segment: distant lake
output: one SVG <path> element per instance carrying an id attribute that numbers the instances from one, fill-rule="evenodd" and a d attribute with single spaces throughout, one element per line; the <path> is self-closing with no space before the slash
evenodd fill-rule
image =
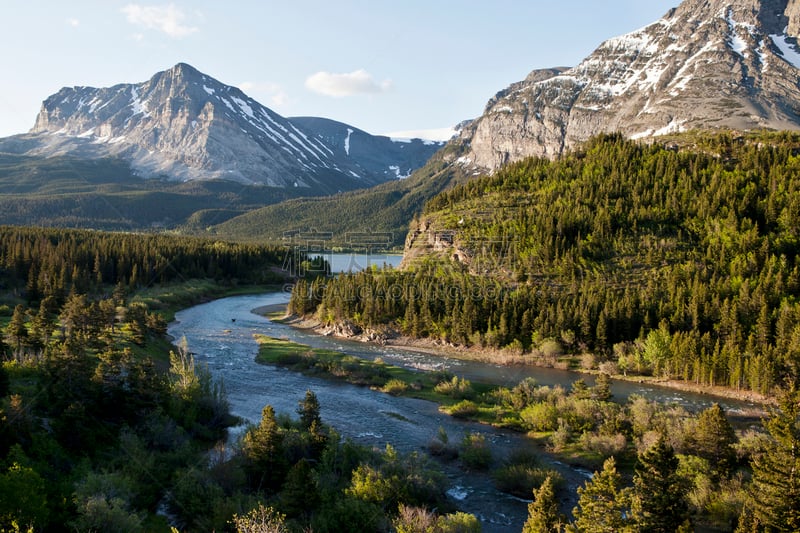
<path id="1" fill-rule="evenodd" d="M 389 265 L 395 268 L 399 266 L 403 256 L 378 253 L 352 252 L 354 253 L 329 253 L 323 254 L 324 258 L 329 262 L 333 273 L 354 272 L 363 270 L 374 265 L 380 268 L 385 265 Z"/>

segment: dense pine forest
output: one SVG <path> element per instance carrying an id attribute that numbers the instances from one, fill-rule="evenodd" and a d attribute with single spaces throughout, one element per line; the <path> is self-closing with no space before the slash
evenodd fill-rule
<path id="1" fill-rule="evenodd" d="M 391 328 L 411 337 L 425 337 L 457 345 L 503 350 L 543 364 L 554 364 L 562 354 L 592 354 L 588 365 L 615 374 L 647 374 L 768 394 L 788 378 L 796 378 L 800 356 L 800 266 L 797 261 L 800 242 L 800 136 L 786 133 L 738 135 L 688 134 L 666 142 L 640 144 L 612 134 L 591 140 L 583 149 L 557 160 L 530 159 L 455 187 L 431 199 L 409 233 L 406 268 L 396 271 L 372 271 L 342 276 L 313 285 L 298 283 L 291 303 L 295 313 L 315 313 L 322 322 L 352 321 L 365 328 Z"/>
<path id="2" fill-rule="evenodd" d="M 446 399 L 442 411 L 526 432 L 560 459 L 597 471 L 578 491 L 575 509 L 564 508 L 564 479 L 540 463 L 533 445 L 501 463 L 492 457 L 491 445 L 473 432 L 456 445 L 444 434 L 432 435 L 427 454 L 355 446 L 323 423 L 315 394 L 309 390 L 294 413 L 277 413 L 267 405 L 258 424 L 249 426 L 235 446 L 224 445 L 228 428 L 240 422 L 230 415 L 224 390 L 179 339 L 174 347 L 164 337 L 169 312 L 192 299 L 169 300 L 164 294 L 190 293 L 199 279 L 208 284 L 206 297 L 228 289 L 283 282 L 286 249 L 172 236 L 0 227 L 0 531 L 237 531 L 480 531 L 478 518 L 455 510 L 436 461 L 457 461 L 469 470 L 490 470 L 498 489 L 532 500 L 524 531 L 794 531 L 800 526 L 797 448 L 800 444 L 796 366 L 800 344 L 797 249 L 799 205 L 795 164 L 800 137 L 767 134 L 739 139 L 729 135 L 681 138 L 682 145 L 641 145 L 613 136 L 602 137 L 559 161 L 530 160 L 453 188 L 433 199 L 412 226 L 405 268 L 296 281 L 290 307 L 328 323 L 347 321 L 385 332 L 390 329 L 545 364 L 560 364 L 568 355 L 581 354 L 582 365 L 608 373 L 643 373 L 775 393 L 778 405 L 760 427 L 734 428 L 718 405 L 697 414 L 635 398 L 613 401 L 607 378 L 590 387 L 578 379 L 569 390 L 524 381 L 512 388 L 475 386 L 455 376 L 430 376 L 432 391 Z M 381 362 L 373 362 L 391 394 L 415 390 L 421 377 L 389 380 Z"/>
<path id="3" fill-rule="evenodd" d="M 277 283 L 283 279 L 281 268 L 286 251 L 280 247 L 270 247 L 158 234 L 112 233 L 88 231 L 7 227 L 0 227 L 0 266 L 3 283 L 9 288 L 25 287 L 23 296 L 29 303 L 52 297 L 60 304 L 70 291 L 81 293 L 101 291 L 107 286 L 120 284 L 124 289 L 134 291 L 155 284 L 194 279 L 210 279 L 228 283 Z"/>
<path id="4" fill-rule="evenodd" d="M 161 283 L 182 283 L 195 278 L 216 280 L 220 284 L 279 281 L 280 250 L 164 236 L 0 227 L 0 312 L 4 325 L 0 341 L 0 531 L 118 530 L 133 531 L 157 527 L 153 514 L 180 471 L 193 466 L 235 421 L 228 413 L 224 393 L 202 368 L 195 369 L 190 355 L 185 350 L 170 354 L 164 317 L 137 298 L 143 291 Z"/>

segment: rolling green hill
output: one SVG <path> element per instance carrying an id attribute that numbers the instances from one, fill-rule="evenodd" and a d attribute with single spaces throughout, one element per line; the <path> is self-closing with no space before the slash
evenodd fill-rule
<path id="1" fill-rule="evenodd" d="M 288 189 L 244 185 L 223 181 L 170 182 L 137 177 L 126 162 L 112 158 L 93 160 L 65 156 L 46 158 L 0 153 L 0 224 L 88 228 L 110 230 L 137 230 L 154 228 L 181 229 L 187 232 L 201 230 L 251 210 L 296 196 L 297 192 Z"/>
<path id="2" fill-rule="evenodd" d="M 125 231 L 155 229 L 252 241 L 277 241 L 288 231 L 314 229 L 333 233 L 342 245 L 347 232 L 378 231 L 392 233 L 395 246 L 402 246 L 410 220 L 419 212 L 426 201 L 453 183 L 464 180 L 461 169 L 448 164 L 457 148 L 448 147 L 410 177 L 371 188 L 319 197 L 301 197 L 307 190 L 245 185 L 218 180 L 178 182 L 139 178 L 124 160 L 113 158 L 91 160 L 66 156 L 43 158 L 5 153 L 0 153 L 0 223 L 14 225 L 70 227 Z"/>
<path id="3" fill-rule="evenodd" d="M 337 244 L 346 245 L 347 233 L 369 231 L 392 232 L 395 245 L 401 246 L 404 241 L 409 223 L 429 199 L 454 184 L 467 180 L 460 167 L 449 163 L 455 159 L 458 147 L 454 145 L 448 145 L 432 157 L 426 165 L 412 174 L 409 178 L 384 184 L 368 189 L 339 194 L 329 197 L 293 199 L 252 211 L 209 228 L 208 234 L 232 239 L 269 241 L 280 239 L 286 231 L 311 229 L 332 233 Z"/>

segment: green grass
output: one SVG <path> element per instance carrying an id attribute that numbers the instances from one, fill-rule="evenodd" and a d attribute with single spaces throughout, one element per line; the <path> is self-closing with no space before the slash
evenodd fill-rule
<path id="1" fill-rule="evenodd" d="M 271 290 L 275 290 L 275 286 L 259 285 L 223 285 L 209 279 L 192 279 L 184 282 L 159 284 L 136 292 L 131 301 L 145 303 L 150 311 L 160 313 L 167 322 L 174 320 L 175 313 L 182 309 L 217 298 L 240 295 L 264 293 Z"/>
<path id="2" fill-rule="evenodd" d="M 379 362 L 372 362 L 339 352 L 325 349 L 314 349 L 308 346 L 286 340 L 257 335 L 256 339 L 260 347 L 256 361 L 263 364 L 273 364 L 311 375 L 325 377 L 358 385 L 381 388 L 391 379 L 400 379 L 406 382 L 411 379 L 410 372 L 396 367 L 391 367 Z"/>
<path id="3" fill-rule="evenodd" d="M 421 372 L 387 364 L 379 360 L 371 361 L 332 350 L 314 348 L 288 340 L 256 335 L 256 339 L 259 344 L 259 352 L 256 358 L 257 363 L 277 365 L 307 375 L 347 382 L 355 385 L 366 386 L 390 394 L 433 401 L 445 412 L 463 399 L 459 394 L 451 394 L 449 387 L 442 387 L 441 383 L 451 383 L 453 376 L 439 372 Z M 469 416 L 462 417 L 493 424 L 497 418 L 496 407 L 478 403 L 475 411 Z M 476 398 L 490 391 L 493 386 L 474 382 L 471 387 Z"/>

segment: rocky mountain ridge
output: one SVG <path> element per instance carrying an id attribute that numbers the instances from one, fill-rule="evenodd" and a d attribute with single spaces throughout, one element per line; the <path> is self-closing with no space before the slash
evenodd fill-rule
<path id="1" fill-rule="evenodd" d="M 356 161 L 368 173 L 378 176 L 384 176 L 385 181 L 407 178 L 415 170 L 423 166 L 435 151 L 444 145 L 444 142 L 415 139 L 393 139 L 385 136 L 373 135 L 352 126 L 328 119 L 316 117 L 290 117 L 289 121 L 300 129 L 313 132 L 322 141 Z"/>
<path id="2" fill-rule="evenodd" d="M 484 114 L 463 130 L 457 142 L 466 148 L 458 163 L 492 171 L 505 164 L 531 156 L 556 157 L 599 133 L 619 131 L 632 138 L 645 138 L 694 129 L 800 129 L 800 88 L 797 81 L 800 74 L 800 0 L 686 0 L 659 20 L 639 30 L 605 41 L 576 67 L 534 70 L 526 79 L 501 91 L 487 103 Z"/>
<path id="3" fill-rule="evenodd" d="M 63 89 L 46 99 L 30 133 L 0 141 L 0 150 L 44 156 L 75 153 L 90 158 L 117 156 L 129 161 L 139 176 L 184 181 L 199 179 L 225 179 L 252 185 L 304 188 L 312 194 L 367 187 L 406 175 L 423 164 L 441 145 L 417 140 L 399 144 L 386 137 L 376 137 L 338 122 L 336 135 L 315 131 L 312 122 L 302 119 L 294 121 L 281 116 L 249 97 L 239 89 L 224 84 L 182 62 L 170 69 L 156 74 L 148 81 L 136 84 L 122 84 L 107 88 L 75 87 Z M 369 142 L 372 152 L 357 145 L 360 141 Z"/>

